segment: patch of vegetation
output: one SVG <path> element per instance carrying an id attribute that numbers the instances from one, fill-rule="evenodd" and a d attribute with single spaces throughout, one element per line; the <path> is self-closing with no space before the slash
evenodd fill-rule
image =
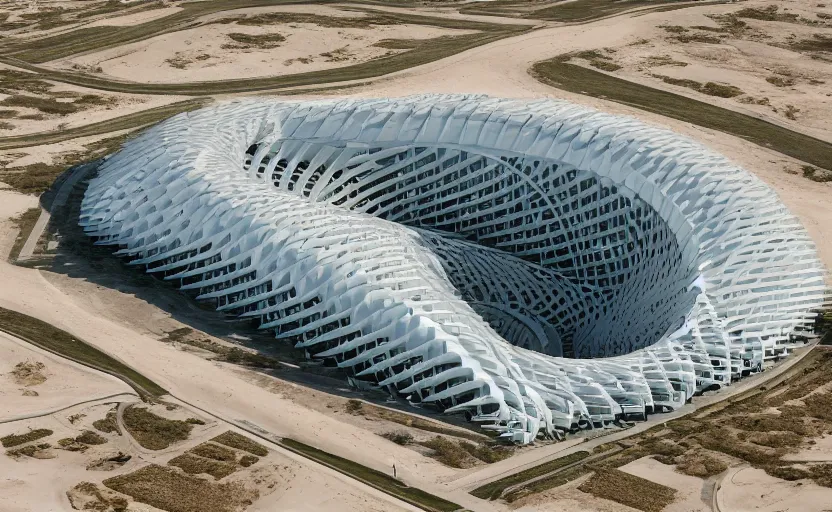
<path id="1" fill-rule="evenodd" d="M 689 43 L 693 42 L 702 43 L 715 44 L 719 44 L 723 41 L 720 37 L 702 33 L 694 33 L 690 34 L 686 33 L 673 37 L 673 39 L 682 43 Z"/>
<path id="2" fill-rule="evenodd" d="M 231 462 L 236 460 L 236 452 L 230 449 L 209 442 L 205 442 L 187 451 L 198 456 L 224 462 Z"/>
<path id="3" fill-rule="evenodd" d="M 588 63 L 594 67 L 600 69 L 604 71 L 613 72 L 618 70 L 623 67 L 615 63 L 603 60 L 593 60 Z"/>
<path id="4" fill-rule="evenodd" d="M 26 456 L 34 458 L 54 458 L 43 453 L 44 452 L 52 447 L 49 443 L 43 443 L 39 444 L 32 444 L 16 449 L 7 451 L 7 455 L 14 458 L 22 456 Z"/>
<path id="5" fill-rule="evenodd" d="M 482 442 L 489 439 L 482 434 L 460 428 L 452 428 L 443 424 L 425 419 L 415 415 L 401 412 L 367 403 L 354 399 L 348 399 L 344 408 L 345 412 L 355 415 L 362 415 L 367 417 L 380 419 L 400 424 L 409 427 L 429 432 L 471 440 L 477 442 Z"/>
<path id="6" fill-rule="evenodd" d="M 225 35 L 234 41 L 239 45 L 223 45 L 222 48 L 233 49 L 246 49 L 250 48 L 263 49 L 271 49 L 279 47 L 281 43 L 285 42 L 286 37 L 278 33 L 274 33 L 253 35 L 242 33 L 229 33 Z"/>
<path id="7" fill-rule="evenodd" d="M 705 84 L 692 80 L 686 79 L 680 79 L 667 76 L 654 74 L 653 77 L 660 79 L 664 82 L 669 84 L 688 88 L 704 94 L 720 97 L 729 98 L 742 95 L 743 91 L 735 86 L 718 84 L 713 82 L 708 82 Z"/>
<path id="8" fill-rule="evenodd" d="M 677 471 L 686 475 L 707 478 L 719 474 L 726 470 L 728 466 L 725 462 L 701 452 L 689 452 L 683 456 L 676 466 Z"/>
<path id="9" fill-rule="evenodd" d="M 397 431 L 393 432 L 389 432 L 381 434 L 381 436 L 395 443 L 403 446 L 407 445 L 412 444 L 414 440 L 413 436 L 409 433 L 405 431 Z"/>
<path id="10" fill-rule="evenodd" d="M 130 434 L 142 447 L 152 450 L 161 450 L 167 448 L 174 443 L 188 439 L 193 426 L 185 421 L 167 419 L 153 413 L 146 408 L 132 405 L 124 410 L 122 416 L 123 423 Z"/>
<path id="11" fill-rule="evenodd" d="M 601 498 L 610 500 L 646 512 L 660 512 L 675 500 L 676 490 L 618 470 L 612 469 L 598 471 L 588 480 L 579 486 L 579 490 Z"/>
<path id="12" fill-rule="evenodd" d="M 196 418 L 191 417 L 186 419 L 185 422 L 192 425 L 203 425 L 207 424 L 203 420 Z"/>
<path id="13" fill-rule="evenodd" d="M 191 453 L 184 453 L 170 460 L 167 465 L 178 467 L 189 474 L 206 474 L 211 476 L 218 480 L 227 476 L 236 471 L 237 467 L 235 463 L 231 463 L 198 456 Z"/>
<path id="14" fill-rule="evenodd" d="M 25 166 L 13 167 L 5 167 L 0 170 L 0 181 L 10 185 L 14 190 L 26 194 L 40 194 L 49 189 L 56 178 L 72 166 L 87 162 L 116 151 L 128 136 L 124 135 L 100 140 L 86 145 L 84 150 L 73 152 L 68 152 L 53 158 L 52 163 L 47 164 L 41 162 Z"/>
<path id="15" fill-rule="evenodd" d="M 522 471 L 492 482 L 488 483 L 473 490 L 469 493 L 481 499 L 495 500 L 499 498 L 507 488 L 520 484 L 531 479 L 536 478 L 563 468 L 581 461 L 591 454 L 587 451 L 578 451 L 570 454 Z"/>
<path id="16" fill-rule="evenodd" d="M 88 482 L 81 482 L 72 488 L 67 494 L 73 509 L 100 511 L 127 512 L 129 503 L 125 498 L 118 496 L 105 496 L 96 484 Z"/>
<path id="17" fill-rule="evenodd" d="M 647 111 L 741 137 L 746 140 L 805 162 L 822 167 L 828 166 L 832 159 L 832 145 L 828 142 L 793 131 L 760 119 L 672 93 L 649 87 L 569 63 L 569 56 L 562 56 L 535 64 L 532 68 L 534 76 L 548 85 L 572 92 L 617 102 Z"/>
<path id="18" fill-rule="evenodd" d="M 730 98 L 742 95 L 744 92 L 737 87 L 731 85 L 727 85 L 710 82 L 705 83 L 699 91 L 707 95 L 725 98 Z"/>
<path id="19" fill-rule="evenodd" d="M 203 100 L 189 100 L 142 111 L 112 119 L 57 131 L 6 137 L 0 138 L 0 150 L 14 149 L 55 143 L 78 138 L 105 134 L 117 131 L 138 128 L 149 124 L 153 124 L 173 115 L 195 109 L 205 105 Z M 87 149 L 80 153 L 67 153 L 73 158 L 63 157 L 69 164 L 77 164 L 100 155 L 100 151 L 104 149 L 115 150 L 122 141 L 131 135 L 127 134 L 119 136 L 106 138 L 96 143 L 85 145 Z M 45 119 L 44 114 L 20 115 L 18 119 L 27 119 L 40 120 Z M 112 148 L 102 148 L 101 145 L 112 145 Z"/>
<path id="20" fill-rule="evenodd" d="M 262 457 L 268 456 L 268 449 L 260 443 L 256 442 L 245 436 L 232 431 L 228 431 L 211 439 L 212 442 L 238 449 Z"/>
<path id="21" fill-rule="evenodd" d="M 796 114 L 800 112 L 800 109 L 791 104 L 787 104 L 786 106 L 786 110 L 784 112 L 784 116 L 789 119 L 792 120 L 796 120 Z"/>
<path id="22" fill-rule="evenodd" d="M 133 472 L 104 480 L 102 484 L 113 490 L 131 496 L 134 500 L 168 512 L 236 512 L 245 503 L 254 497 L 251 491 L 247 491 L 241 482 L 216 483 L 196 477 L 182 474 L 174 469 L 155 465 L 150 465 Z"/>
<path id="23" fill-rule="evenodd" d="M 763 433 L 754 433 L 747 436 L 746 440 L 754 444 L 774 448 L 799 446 L 804 441 L 802 437 L 792 432 L 767 432 Z"/>
<path id="24" fill-rule="evenodd" d="M 41 213 L 41 207 L 35 207 L 27 210 L 17 217 L 11 219 L 15 227 L 19 232 L 12 246 L 9 256 L 9 261 L 15 261 L 34 227 Z M 0 172 L 0 181 L 2 181 L 2 175 Z"/>
<path id="25" fill-rule="evenodd" d="M 368 11 L 369 15 L 361 18 L 362 22 L 379 19 L 389 20 L 390 24 L 402 23 L 465 30 L 471 33 L 448 37 L 430 39 L 412 51 L 396 52 L 374 59 L 342 67 L 336 70 L 323 70 L 292 74 L 235 80 L 170 84 L 154 83 L 130 83 L 112 80 L 92 74 L 40 68 L 36 68 L 43 78 L 85 87 L 128 93 L 206 95 L 237 92 L 248 92 L 365 79 L 380 76 L 438 60 L 485 44 L 532 30 L 531 26 L 479 22 L 447 17 L 434 17 L 397 12 L 380 14 Z M 30 62 L 43 62 L 69 55 L 147 36 L 151 27 L 155 27 L 154 34 L 169 31 L 171 24 L 190 17 L 197 11 L 215 11 L 229 9 L 218 7 L 230 3 L 204 2 L 186 3 L 181 12 L 164 18 L 165 23 L 159 23 L 155 20 L 133 27 L 99 27 L 72 31 L 72 37 L 57 36 L 60 40 L 49 37 L 27 42 L 27 49 L 15 54 L 15 58 Z M 273 13 L 278 15 L 278 21 L 286 18 L 283 13 Z M 344 18 L 337 18 L 336 22 L 342 25 Z M 230 0 L 235 6 L 245 3 Z M 241 18 L 229 21 L 241 23 Z"/>
<path id="26" fill-rule="evenodd" d="M 790 87 L 794 85 L 796 81 L 792 78 L 779 76 L 770 76 L 766 78 L 767 82 L 778 87 Z"/>
<path id="27" fill-rule="evenodd" d="M 526 496 L 544 491 L 564 485 L 590 473 L 592 469 L 585 465 L 581 465 L 563 470 L 546 477 L 505 493 L 503 497 L 508 503 L 512 503 Z"/>
<path id="28" fill-rule="evenodd" d="M 821 34 L 813 34 L 813 39 L 804 39 L 788 43 L 788 47 L 793 50 L 803 52 L 828 52 L 832 51 L 832 36 L 828 36 Z"/>
<path id="29" fill-rule="evenodd" d="M 74 439 L 75 442 L 87 445 L 99 445 L 104 444 L 108 442 L 106 438 L 92 431 L 86 430 L 81 434 Z"/>
<path id="30" fill-rule="evenodd" d="M 660 25 L 659 28 L 663 28 L 667 32 L 675 34 L 679 34 L 688 32 L 688 29 L 685 27 L 677 25 Z"/>
<path id="31" fill-rule="evenodd" d="M 121 436 L 121 432 L 117 420 L 117 413 L 115 410 L 111 410 L 106 414 L 105 418 L 97 420 L 93 422 L 93 427 L 102 432 L 107 433 L 115 433 Z"/>
<path id="32" fill-rule="evenodd" d="M 243 455 L 240 459 L 239 464 L 243 467 L 248 467 L 258 462 L 259 458 L 255 456 L 251 455 Z"/>
<path id="33" fill-rule="evenodd" d="M 436 458 L 438 461 L 447 466 L 457 468 L 467 468 L 473 466 L 475 462 L 469 452 L 457 443 L 451 441 L 441 436 L 437 436 L 432 439 L 421 443 L 424 446 L 433 450 L 432 457 Z"/>
<path id="34" fill-rule="evenodd" d="M 220 344 L 209 339 L 193 339 L 192 335 L 194 331 L 189 328 L 179 328 L 168 333 L 161 341 L 168 343 L 179 343 L 191 346 L 217 354 L 216 360 L 257 368 L 265 368 L 276 370 L 284 368 L 280 360 L 276 358 L 247 350 L 239 347 L 230 347 Z"/>
<path id="35" fill-rule="evenodd" d="M 60 102 L 51 97 L 49 98 L 25 95 L 12 95 L 0 101 L 0 105 L 11 107 L 22 107 L 35 109 L 46 114 L 65 115 L 71 114 L 76 112 L 80 109 L 72 102 Z"/>
<path id="36" fill-rule="evenodd" d="M 686 67 L 688 63 L 681 61 L 674 60 L 672 57 L 664 55 L 666 56 L 650 56 L 646 61 L 648 65 L 653 66 L 669 66 Z"/>
<path id="37" fill-rule="evenodd" d="M 70 334 L 36 318 L 0 307 L 0 324 L 6 330 L 21 338 L 42 348 L 56 353 L 64 357 L 121 378 L 141 395 L 148 395 L 158 396 L 168 393 L 164 389 L 131 368 L 97 349 L 87 344 Z"/>
<path id="38" fill-rule="evenodd" d="M 572 2 L 560 2 L 550 7 L 535 10 L 525 15 L 526 18 L 566 22 L 584 22 L 618 14 L 633 9 L 647 7 L 656 7 L 656 11 L 663 11 L 687 8 L 693 6 L 689 4 L 683 4 L 681 0 L 632 0 L 617 2 L 611 2 L 607 0 L 577 0 Z M 718 2 L 702 2 L 706 4 Z M 472 9 L 470 13 L 476 13 Z M 466 12 L 464 9 L 459 12 Z M 676 3 L 680 5 L 672 5 Z"/>
<path id="39" fill-rule="evenodd" d="M 0 443 L 3 447 L 8 448 L 35 441 L 52 435 L 54 432 L 48 429 L 36 429 L 20 435 L 12 434 L 2 437 L 0 437 Z"/>
<path id="40" fill-rule="evenodd" d="M 513 447 L 503 446 L 499 446 L 493 443 L 483 443 L 475 444 L 468 442 L 460 441 L 459 446 L 475 458 L 486 463 L 494 463 L 508 458 L 512 456 L 514 451 Z"/>
<path id="41" fill-rule="evenodd" d="M 313 24 L 323 28 L 337 28 L 370 29 L 375 26 L 390 25 L 395 25 L 400 23 L 395 17 L 384 13 L 370 14 L 360 17 L 337 17 L 306 13 L 278 12 L 280 13 L 266 13 L 256 14 L 244 17 L 231 17 L 217 20 L 221 23 L 236 23 L 237 25 L 252 26 L 296 24 L 297 23 Z"/>
<path id="42" fill-rule="evenodd" d="M 325 57 L 327 62 L 341 62 L 349 60 L 352 57 L 347 46 L 344 46 L 331 51 L 325 52 L 320 54 L 320 56 Z"/>
<path id="43" fill-rule="evenodd" d="M 289 438 L 284 438 L 280 443 L 283 447 L 326 465 L 340 472 L 365 483 L 375 488 L 425 510 L 435 512 L 451 512 L 463 509 L 457 504 L 443 499 L 416 488 L 407 486 L 391 476 L 367 467 L 350 460 L 325 452 Z"/>
<path id="44" fill-rule="evenodd" d="M 734 15 L 740 18 L 754 19 L 764 21 L 796 22 L 799 18 L 799 14 L 780 12 L 778 5 L 771 5 L 762 8 L 752 7 L 744 8 L 734 13 Z"/>

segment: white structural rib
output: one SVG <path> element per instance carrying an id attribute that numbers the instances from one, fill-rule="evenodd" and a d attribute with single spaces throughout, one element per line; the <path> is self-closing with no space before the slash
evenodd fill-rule
<path id="1" fill-rule="evenodd" d="M 103 164 L 84 196 L 80 224 L 100 244 L 119 246 L 118 254 L 237 317 L 251 317 L 317 359 L 339 365 L 355 384 L 378 386 L 449 413 L 460 413 L 519 442 L 530 442 L 538 435 L 559 436 L 558 431 L 609 423 L 623 416 L 679 407 L 698 390 L 722 386 L 788 351 L 791 332 L 807 327 L 824 296 L 824 274 L 811 239 L 769 188 L 745 171 L 688 139 L 636 121 L 557 101 L 515 101 L 476 96 L 425 96 L 398 99 L 319 101 L 237 101 L 172 118 L 144 132 Z"/>

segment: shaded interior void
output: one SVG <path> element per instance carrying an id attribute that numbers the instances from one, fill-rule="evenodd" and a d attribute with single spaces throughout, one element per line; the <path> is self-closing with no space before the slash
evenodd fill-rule
<path id="1" fill-rule="evenodd" d="M 286 140 L 249 146 L 242 169 L 250 175 L 271 183 L 276 188 L 442 236 L 433 249 L 462 298 L 506 340 L 517 346 L 557 356 L 586 358 L 622 355 L 649 346 L 672 329 L 679 328 L 697 293 L 689 288 L 694 278 L 683 266 L 681 250 L 673 233 L 655 210 L 629 190 L 591 172 L 546 160 L 437 146 L 351 147 Z"/>

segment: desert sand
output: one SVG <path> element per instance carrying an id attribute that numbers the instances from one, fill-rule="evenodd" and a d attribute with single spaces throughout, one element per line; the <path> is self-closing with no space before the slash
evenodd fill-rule
<path id="1" fill-rule="evenodd" d="M 101 67 L 103 75 L 131 81 L 149 81 L 163 83 L 192 82 L 282 75 L 330 69 L 351 65 L 403 50 L 394 50 L 373 46 L 383 39 L 410 39 L 419 40 L 466 34 L 471 31 L 449 29 L 420 25 L 379 25 L 368 28 L 323 27 L 313 23 L 286 23 L 252 26 L 218 23 L 161 35 L 143 41 L 49 63 L 48 66 L 70 69 L 74 66 Z M 323 6 L 295 6 L 295 8 L 255 8 L 228 11 L 205 18 L 216 19 L 251 14 L 288 12 L 314 14 L 332 17 L 362 18 L 363 13 L 345 11 Z M 286 39 L 276 47 L 265 49 L 239 44 L 227 36 L 231 33 L 257 36 L 279 34 Z"/>
<path id="2" fill-rule="evenodd" d="M 730 468 L 717 493 L 717 502 L 721 510 L 741 512 L 749 511 L 774 512 L 821 512 L 828 509 L 832 499 L 832 489 L 820 487 L 809 481 L 788 482 L 769 476 L 762 470 L 746 467 Z"/>

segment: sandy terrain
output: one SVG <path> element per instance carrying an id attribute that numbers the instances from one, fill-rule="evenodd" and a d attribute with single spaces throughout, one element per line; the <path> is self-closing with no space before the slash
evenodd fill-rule
<path id="1" fill-rule="evenodd" d="M 109 17 L 92 22 L 83 26 L 86 28 L 91 28 L 101 26 L 130 26 L 150 21 L 174 14 L 182 10 L 178 5 L 156 9 L 119 16 Z"/>
<path id="2" fill-rule="evenodd" d="M 77 138 L 58 143 L 39 146 L 0 151 L 0 164 L 11 169 L 26 166 L 37 163 L 44 163 L 49 164 L 59 160 L 64 155 L 75 152 L 83 151 L 86 145 L 111 137 L 114 137 L 125 133 L 125 131 L 109 132 L 108 134 Z M 31 197 L 33 205 L 37 205 L 37 198 Z"/>
<path id="3" fill-rule="evenodd" d="M 644 457 L 621 467 L 620 470 L 677 490 L 676 501 L 665 508 L 663 512 L 711 512 L 711 503 L 705 503 L 702 498 L 703 491 L 708 484 L 700 478 L 689 476 L 676 472 L 673 467 L 661 463 L 650 457 Z"/>
<path id="4" fill-rule="evenodd" d="M 832 435 L 828 434 L 814 440 L 815 443 L 803 448 L 799 452 L 784 456 L 784 460 L 800 462 L 823 462 L 827 463 L 832 462 Z"/>
<path id="5" fill-rule="evenodd" d="M 105 92 L 56 82 L 45 81 L 53 86 L 44 93 L 34 93 L 27 91 L 13 91 L 23 96 L 31 96 L 49 99 L 53 99 L 58 102 L 74 102 L 85 96 L 95 96 L 101 104 L 86 104 L 76 112 L 65 114 L 44 113 L 34 108 L 13 106 L 9 107 L 0 105 L 0 109 L 16 111 L 14 116 L 1 119 L 11 127 L 0 126 L 0 137 L 59 130 L 86 125 L 165 105 L 186 99 L 184 96 L 144 95 Z M 24 70 L 0 64 L 0 70 L 13 70 L 18 73 Z M 12 95 L 0 93 L 0 102 Z"/>
<path id="6" fill-rule="evenodd" d="M 106 416 L 117 403 L 102 401 L 93 404 L 71 408 L 50 416 L 0 424 L 0 436 L 24 433 L 31 429 L 49 429 L 54 433 L 33 443 L 49 443 L 52 447 L 37 453 L 36 457 L 0 455 L 5 459 L 0 466 L 0 510 L 7 512 L 42 512 L 74 509 L 65 491 L 84 481 L 99 484 L 104 479 L 129 473 L 151 464 L 166 465 L 169 460 L 189 449 L 228 430 L 228 425 L 204 417 L 182 408 L 171 410 L 169 406 L 159 405 L 148 407 L 152 412 L 165 418 L 182 420 L 196 416 L 207 424 L 195 426 L 186 441 L 179 442 L 166 449 L 154 451 L 142 447 L 122 429 L 122 436 L 114 433 L 105 434 L 95 429 L 93 422 Z M 223 478 L 222 482 L 241 482 L 249 489 L 256 489 L 260 496 L 248 511 L 283 510 L 287 511 L 340 510 L 359 512 L 406 511 L 412 507 L 400 507 L 377 495 L 376 491 L 356 488 L 349 480 L 325 468 L 311 466 L 304 460 L 280 451 L 272 451 L 257 463 Z M 89 447 L 83 452 L 72 452 L 58 448 L 58 439 L 77 436 L 85 430 L 95 431 L 108 441 L 103 444 Z M 132 459 L 122 465 L 92 466 L 97 461 L 117 453 L 131 455 Z M 160 510 L 147 505 L 131 503 L 130 510 L 137 512 Z M 126 404 L 133 403 L 129 397 Z"/>
<path id="7" fill-rule="evenodd" d="M 0 333 L 0 421 L 36 413 L 50 411 L 75 403 L 121 393 L 133 394 L 133 390 L 123 382 L 106 374 L 91 371 L 82 366 L 39 349 L 4 333 Z M 11 373 L 16 364 L 27 361 L 43 363 L 47 368 L 43 371 L 46 381 L 38 384 L 26 386 L 19 384 Z M 25 396 L 23 391 L 36 392 L 37 396 Z"/>
<path id="8" fill-rule="evenodd" d="M 832 35 L 832 22 L 826 27 L 791 23 L 741 19 L 749 27 L 738 35 L 725 38 L 721 43 L 694 42 L 684 43 L 674 39 L 680 33 L 667 31 L 685 28 L 684 35 L 700 34 L 712 37 L 717 33 L 689 28 L 699 26 L 718 28 L 719 24 L 708 16 L 738 12 L 740 8 L 763 7 L 776 4 L 766 0 L 744 2 L 738 5 L 678 10 L 649 16 L 657 22 L 639 35 L 647 43 L 614 47 L 611 60 L 624 68 L 611 74 L 633 81 L 760 117 L 776 124 L 826 140 L 832 140 L 832 126 L 828 121 L 832 114 L 832 61 L 819 60 L 776 45 L 786 46 L 793 40 L 813 39 L 814 34 Z M 743 93 L 733 98 L 722 98 L 703 94 L 686 87 L 668 84 L 655 75 L 706 83 L 711 82 L 738 87 Z M 801 13 L 805 18 L 818 20 L 813 13 L 831 10 L 816 7 L 816 2 L 808 1 L 788 2 L 788 13 Z M 789 104 L 798 110 L 788 118 Z M 798 10 L 801 6 L 811 9 L 807 11 Z M 780 86 L 769 83 L 767 79 L 777 82 Z"/>
<path id="9" fill-rule="evenodd" d="M 590 475 L 586 475 L 563 486 L 526 497 L 515 502 L 512 508 L 518 512 L 637 512 L 636 509 L 608 500 L 596 497 L 578 490 L 579 486 L 588 479 Z"/>
<path id="10" fill-rule="evenodd" d="M 762 470 L 746 467 L 729 469 L 717 494 L 718 503 L 721 510 L 736 512 L 742 512 L 752 510 L 762 512 L 822 512 L 828 510 L 832 499 L 832 489 L 820 487 L 809 481 L 788 482 L 769 476 Z"/>
<path id="11" fill-rule="evenodd" d="M 74 65 L 100 67 L 105 75 L 131 81 L 169 83 L 205 81 L 291 74 L 337 68 L 366 61 L 396 51 L 372 45 L 384 39 L 426 39 L 470 33 L 470 31 L 448 29 L 419 25 L 382 25 L 371 28 L 351 28 L 325 27 L 310 23 L 297 23 L 251 26 L 230 23 L 208 25 L 158 36 L 143 41 L 50 63 L 54 67 L 69 69 Z M 362 13 L 346 12 L 327 7 L 285 9 L 244 9 L 222 13 L 222 17 L 269 12 L 313 12 L 320 15 L 359 18 Z M 286 39 L 274 48 L 262 49 L 237 43 L 227 35 L 240 33 L 253 36 L 279 34 Z"/>

